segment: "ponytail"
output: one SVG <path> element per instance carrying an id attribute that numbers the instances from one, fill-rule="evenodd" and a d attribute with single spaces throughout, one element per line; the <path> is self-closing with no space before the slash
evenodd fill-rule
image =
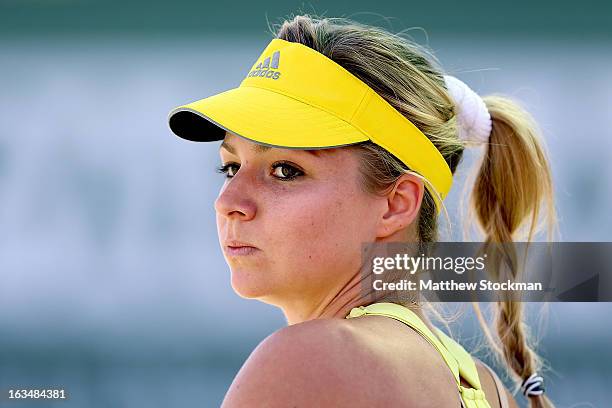
<path id="1" fill-rule="evenodd" d="M 494 250 L 489 270 L 495 279 L 504 278 L 503 273 L 509 274 L 507 278 L 515 280 L 520 272 L 513 243 L 518 239 L 531 241 L 538 229 L 538 222 L 544 214 L 548 233 L 548 240 L 552 239 L 555 222 L 555 215 L 551 172 L 535 122 L 532 117 L 515 102 L 506 97 L 493 95 L 483 98 L 492 119 L 492 129 L 471 197 L 472 210 L 485 236 L 484 245 L 487 251 Z M 529 345 L 529 334 L 523 322 L 523 304 L 515 300 L 511 292 L 505 292 L 506 299 L 497 302 L 495 324 L 499 345 L 495 343 L 476 303 L 474 305 L 479 319 L 494 349 L 507 365 L 518 384 L 535 372 L 541 369 L 542 362 Z M 530 408 L 553 408 L 552 402 L 544 395 L 529 397 Z"/>

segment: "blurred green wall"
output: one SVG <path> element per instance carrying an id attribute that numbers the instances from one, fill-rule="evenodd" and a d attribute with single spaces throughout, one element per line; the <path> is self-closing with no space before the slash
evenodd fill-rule
<path id="1" fill-rule="evenodd" d="M 291 14 L 310 13 L 322 14 L 329 17 L 352 16 L 357 20 L 369 23 L 386 18 L 396 30 L 415 26 L 426 27 L 429 34 L 468 34 L 502 36 L 589 37 L 612 38 L 612 2 L 600 1 L 511 1 L 497 2 L 480 0 L 472 1 L 418 1 L 375 2 L 362 0 L 344 1 L 242 1 L 238 2 L 185 0 L 179 1 L 156 1 L 34 0 L 0 0 L 0 36 L 13 36 L 51 34 L 107 34 L 182 35 L 190 33 L 213 34 L 246 34 L 266 36 L 266 19 L 272 23 Z"/>

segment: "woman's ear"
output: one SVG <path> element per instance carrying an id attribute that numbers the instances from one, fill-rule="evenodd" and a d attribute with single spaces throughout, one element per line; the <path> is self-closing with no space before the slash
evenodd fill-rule
<path id="1" fill-rule="evenodd" d="M 424 185 L 422 180 L 417 176 L 410 173 L 406 173 L 399 177 L 394 186 L 386 196 L 387 204 L 387 208 L 380 219 L 377 234 L 377 238 L 385 238 L 403 230 L 414 222 L 419 213 L 424 192 Z"/>

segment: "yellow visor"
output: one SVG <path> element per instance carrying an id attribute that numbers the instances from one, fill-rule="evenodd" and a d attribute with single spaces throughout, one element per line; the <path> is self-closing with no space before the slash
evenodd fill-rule
<path id="1" fill-rule="evenodd" d="M 428 180 L 436 191 L 432 193 L 440 211 L 440 204 L 435 192 L 444 200 L 452 185 L 452 173 L 440 152 L 422 132 L 365 83 L 338 64 L 320 53 L 304 45 L 279 39 L 272 39 L 238 87 L 176 108 L 169 114 L 169 126 L 176 135 L 192 141 L 214 141 L 224 139 L 226 131 L 256 142 L 277 147 L 309 149 L 338 147 L 370 140 L 388 151 L 413 170 Z"/>

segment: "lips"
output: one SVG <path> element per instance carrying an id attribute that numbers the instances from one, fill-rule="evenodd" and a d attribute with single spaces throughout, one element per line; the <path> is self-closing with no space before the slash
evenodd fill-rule
<path id="1" fill-rule="evenodd" d="M 232 257 L 244 256 L 253 255 L 259 252 L 260 250 L 253 245 L 247 242 L 235 240 L 228 240 L 224 242 L 224 251 L 227 256 Z"/>
<path id="2" fill-rule="evenodd" d="M 228 240 L 224 242 L 225 247 L 236 248 L 243 247 L 247 247 L 258 248 L 253 245 L 249 243 L 243 241 L 233 240 Z"/>

